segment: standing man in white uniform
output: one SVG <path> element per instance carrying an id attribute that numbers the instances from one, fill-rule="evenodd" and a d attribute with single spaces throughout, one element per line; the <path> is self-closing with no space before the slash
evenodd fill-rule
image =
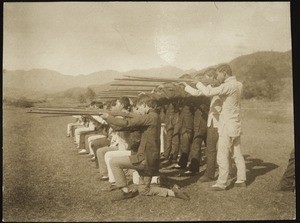
<path id="1" fill-rule="evenodd" d="M 220 113 L 218 130 L 219 136 L 217 156 L 217 161 L 219 168 L 219 176 L 216 184 L 212 186 L 212 189 L 216 191 L 222 190 L 226 190 L 228 185 L 227 183 L 230 167 L 230 161 L 231 154 L 237 168 L 237 181 L 235 182 L 235 186 L 243 187 L 246 186 L 246 171 L 245 162 L 241 150 L 241 141 L 240 137 L 241 133 L 241 126 L 240 111 L 241 103 L 242 83 L 238 82 L 235 76 L 232 75 L 232 71 L 229 65 L 225 64 L 220 66 L 216 69 L 217 79 L 222 83 L 220 86 L 212 88 L 207 87 L 200 82 L 196 86 L 203 94 L 209 97 L 219 95 L 223 103 L 221 112 Z"/>

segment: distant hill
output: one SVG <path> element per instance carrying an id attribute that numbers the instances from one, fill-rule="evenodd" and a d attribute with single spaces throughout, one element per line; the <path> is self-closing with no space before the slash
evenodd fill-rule
<path id="1" fill-rule="evenodd" d="M 100 71 L 85 75 L 72 76 L 68 75 L 64 75 L 55 71 L 44 69 L 35 69 L 27 71 L 22 70 L 10 71 L 3 71 L 3 97 L 10 98 L 17 98 L 22 96 L 30 98 L 57 97 L 63 97 L 72 95 L 73 98 L 85 93 L 88 86 L 97 94 L 102 91 L 108 90 L 111 83 L 119 83 L 113 79 L 120 78 L 124 75 L 128 75 L 146 77 L 158 77 L 177 78 L 188 74 L 192 77 L 199 73 L 203 73 L 208 67 L 198 71 L 193 69 L 185 71 L 176 67 L 167 66 L 163 67 L 141 70 L 133 70 L 125 72 L 120 72 L 112 70 Z M 258 52 L 238 57 L 227 63 L 232 67 L 234 75 L 244 84 L 244 98 L 263 98 L 276 99 L 281 98 L 288 99 L 292 99 L 292 66 L 291 51 L 283 52 L 277 52 L 268 51 L 264 52 Z M 122 87 L 114 87 L 114 89 L 122 89 Z M 221 64 L 216 64 L 215 67 Z"/>
<path id="2" fill-rule="evenodd" d="M 153 76 L 178 77 L 186 72 L 178 68 L 170 66 L 165 66 L 167 67 L 154 68 L 143 70 L 133 70 L 125 72 L 120 72 L 112 70 L 100 71 L 85 75 L 72 76 L 70 75 L 64 75 L 55 71 L 44 69 L 34 69 L 26 71 L 22 70 L 11 71 L 5 70 L 3 72 L 3 97 L 18 97 L 23 96 L 32 98 L 33 97 L 42 97 L 49 94 L 55 94 L 71 88 L 85 88 L 91 85 L 102 85 L 112 81 L 116 78 L 120 78 L 124 75 L 142 76 L 146 77 Z"/>
<path id="3" fill-rule="evenodd" d="M 280 52 L 264 51 L 238 57 L 227 63 L 231 66 L 234 75 L 236 75 L 238 80 L 244 84 L 244 98 L 266 98 L 273 99 L 284 98 L 289 100 L 292 99 L 292 58 L 291 51 L 284 52 Z M 194 76 L 199 73 L 203 73 L 208 67 L 206 68 L 195 72 L 190 76 Z M 216 67 L 221 64 L 218 64 L 210 67 Z"/>

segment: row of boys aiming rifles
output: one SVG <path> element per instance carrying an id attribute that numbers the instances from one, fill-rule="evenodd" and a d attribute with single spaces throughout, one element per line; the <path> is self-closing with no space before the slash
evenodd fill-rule
<path id="1" fill-rule="evenodd" d="M 170 185 L 169 181 L 159 175 L 159 168 L 171 166 L 175 168 L 185 170 L 184 174 L 193 175 L 197 174 L 204 160 L 201 156 L 201 148 L 205 145 L 206 167 L 204 175 L 198 181 L 202 183 L 214 181 L 217 167 L 218 176 L 216 182 L 210 189 L 217 191 L 227 190 L 230 183 L 234 182 L 234 187 L 246 187 L 246 168 L 240 145 L 241 125 L 240 112 L 242 85 L 233 75 L 229 65 L 222 65 L 215 69 L 211 68 L 188 83 L 184 82 L 171 82 L 159 85 L 153 89 L 151 93 L 142 93 L 136 98 L 123 97 L 105 104 L 105 109 L 95 109 L 84 112 L 79 110 L 67 111 L 35 111 L 36 113 L 59 114 L 87 115 L 98 126 L 95 132 L 95 128 L 80 132 L 80 128 L 75 130 L 75 140 L 78 144 L 80 154 L 88 153 L 96 163 L 102 180 L 109 180 L 109 185 L 103 190 L 110 191 L 118 190 L 117 196 L 111 200 L 119 200 L 131 198 L 139 194 L 177 197 L 188 200 L 189 196 L 176 185 Z M 128 186 L 127 177 L 129 169 L 135 171 L 133 176 L 138 176 L 132 180 L 139 186 L 134 188 Z M 232 161 L 234 161 L 237 174 L 233 174 Z M 95 133 L 99 136 L 95 138 Z M 152 183 L 157 183 L 154 187 Z"/>

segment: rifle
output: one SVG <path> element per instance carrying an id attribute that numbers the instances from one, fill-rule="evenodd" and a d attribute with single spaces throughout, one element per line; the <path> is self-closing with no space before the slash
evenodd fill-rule
<path id="1" fill-rule="evenodd" d="M 68 116 L 79 115 L 100 115 L 104 113 L 108 113 L 109 115 L 116 116 L 121 116 L 131 118 L 137 116 L 137 114 L 121 112 L 116 112 L 103 109 L 91 110 L 74 110 L 76 109 L 70 110 L 63 109 L 49 110 L 34 110 L 30 109 L 32 110 L 27 111 L 27 113 L 41 114 L 54 115 L 64 115 Z"/>
<path id="2" fill-rule="evenodd" d="M 139 92 L 148 92 L 152 90 L 153 89 L 109 89 L 111 90 L 100 92 L 101 93 L 109 93 L 111 94 L 118 93 L 127 94 L 125 93 L 130 94 L 135 94 Z"/>
<path id="3" fill-rule="evenodd" d="M 111 99 L 120 98 L 122 96 L 130 97 L 131 99 L 131 97 L 134 98 L 139 96 L 137 95 L 110 95 L 112 96 L 106 95 L 98 95 L 97 98 L 100 99 Z"/>
<path id="4" fill-rule="evenodd" d="M 152 88 L 158 85 L 159 84 L 150 84 L 152 83 L 148 84 L 142 84 L 126 83 L 116 83 L 109 85 L 112 86 L 127 86 L 142 87 L 150 87 Z"/>
<path id="5" fill-rule="evenodd" d="M 125 75 L 126 78 L 117 78 L 114 80 L 132 81 L 136 81 L 155 82 L 183 82 L 194 83 L 201 82 L 205 85 L 212 85 L 216 86 L 220 85 L 219 81 L 215 80 L 211 80 L 206 78 L 202 78 L 198 80 L 193 79 L 169 78 L 151 77 L 141 77 L 131 76 Z M 157 86 L 159 85 L 158 83 Z"/>
<path id="6" fill-rule="evenodd" d="M 41 118 L 51 118 L 54 117 L 52 118 L 57 117 L 55 118 L 59 117 L 62 117 L 69 116 L 69 114 L 61 114 L 59 115 L 49 115 L 41 116 Z"/>

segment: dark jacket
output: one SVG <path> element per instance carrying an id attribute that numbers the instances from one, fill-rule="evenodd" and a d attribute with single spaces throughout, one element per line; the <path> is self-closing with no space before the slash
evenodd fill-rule
<path id="1" fill-rule="evenodd" d="M 132 164 L 137 164 L 145 162 L 145 169 L 143 172 L 143 176 L 153 176 L 158 174 L 159 168 L 160 141 L 161 120 L 158 113 L 152 110 L 150 110 L 148 114 L 134 117 L 133 118 L 119 119 L 110 116 L 105 120 L 110 124 L 122 127 L 140 127 L 141 133 L 141 141 L 137 153 L 130 156 L 130 161 L 131 159 Z"/>

